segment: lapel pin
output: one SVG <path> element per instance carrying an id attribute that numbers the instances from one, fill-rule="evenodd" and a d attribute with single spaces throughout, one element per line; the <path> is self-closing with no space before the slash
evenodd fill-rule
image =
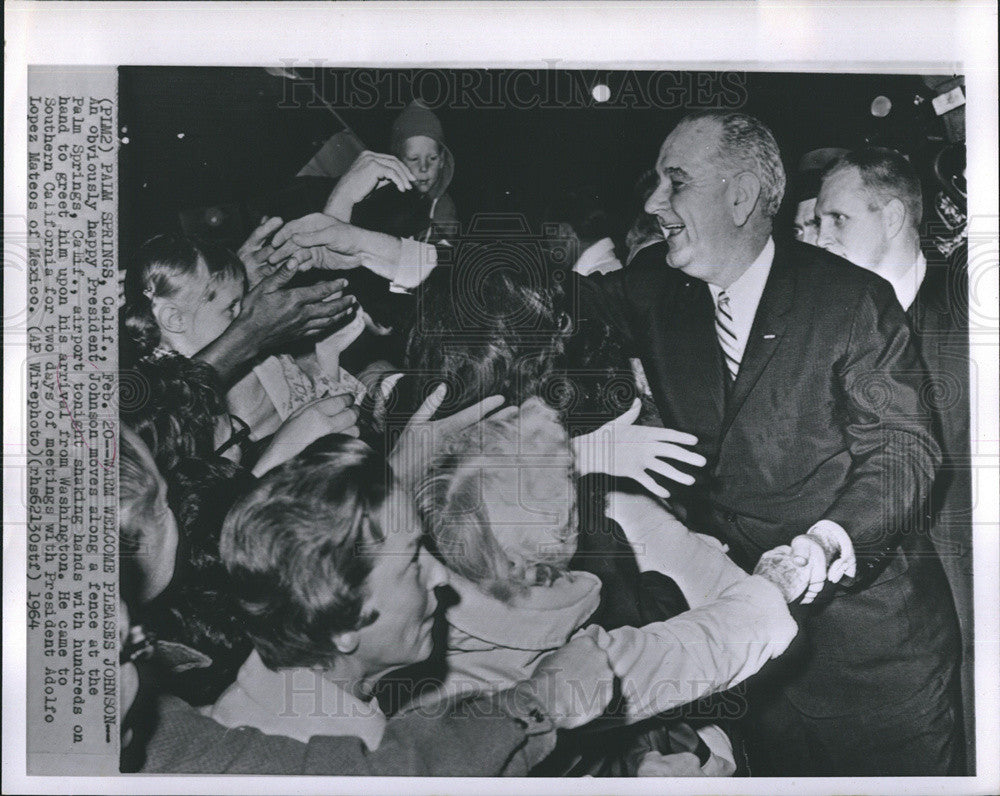
<path id="1" fill-rule="evenodd" d="M 766 340 L 775 339 L 776 335 L 774 334 L 766 334 L 762 336 Z"/>

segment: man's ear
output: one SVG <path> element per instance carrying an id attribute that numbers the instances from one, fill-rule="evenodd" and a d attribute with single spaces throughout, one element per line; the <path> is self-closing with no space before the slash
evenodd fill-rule
<path id="1" fill-rule="evenodd" d="M 761 193 L 761 183 L 757 175 L 749 171 L 743 171 L 731 178 L 730 189 L 730 198 L 732 205 L 734 223 L 738 226 L 742 226 L 746 223 L 757 204 Z"/>
<path id="2" fill-rule="evenodd" d="M 160 329 L 171 334 L 184 334 L 187 330 L 187 317 L 174 303 L 154 299 L 152 303 L 152 312 Z"/>
<path id="3" fill-rule="evenodd" d="M 896 198 L 892 198 L 885 205 L 882 210 L 882 221 L 885 234 L 887 240 L 891 240 L 901 233 L 904 228 L 906 221 L 906 208 L 902 201 Z"/>
<path id="4" fill-rule="evenodd" d="M 357 632 L 353 631 L 345 631 L 345 632 L 334 635 L 333 640 L 334 645 L 341 654 L 347 655 L 353 653 L 357 648 L 359 644 L 359 640 Z"/>

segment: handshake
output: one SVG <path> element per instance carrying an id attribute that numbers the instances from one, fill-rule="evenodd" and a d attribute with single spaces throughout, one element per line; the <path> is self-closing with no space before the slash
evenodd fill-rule
<path id="1" fill-rule="evenodd" d="M 836 584 L 845 576 L 854 577 L 856 573 L 856 561 L 850 537 L 840 526 L 828 521 L 821 521 L 812 527 L 809 531 L 794 538 L 790 545 L 782 545 L 765 552 L 752 573 L 775 583 L 789 604 L 802 596 L 802 604 L 811 604 L 827 580 Z"/>

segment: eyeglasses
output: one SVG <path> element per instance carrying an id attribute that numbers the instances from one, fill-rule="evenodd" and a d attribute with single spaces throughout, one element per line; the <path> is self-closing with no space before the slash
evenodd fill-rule
<path id="1" fill-rule="evenodd" d="M 215 455 L 220 456 L 232 448 L 237 446 L 241 446 L 250 439 L 251 428 L 242 418 L 230 413 L 231 434 L 228 440 L 215 450 Z"/>

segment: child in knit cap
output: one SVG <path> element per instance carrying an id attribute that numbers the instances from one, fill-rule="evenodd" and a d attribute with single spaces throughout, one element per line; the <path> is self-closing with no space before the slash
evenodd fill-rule
<path id="1" fill-rule="evenodd" d="M 442 126 L 436 115 L 418 101 L 414 101 L 395 120 L 391 134 L 390 149 L 413 173 L 415 190 L 431 199 L 430 220 L 435 223 L 457 220 L 454 202 L 446 192 L 454 174 L 454 158 L 445 144 Z"/>
<path id="2" fill-rule="evenodd" d="M 359 226 L 403 238 L 413 238 L 426 242 L 434 242 L 447 235 L 447 224 L 457 221 L 455 204 L 446 192 L 454 174 L 454 158 L 445 143 L 441 122 L 431 110 L 415 100 L 395 120 L 391 129 L 389 155 L 368 152 L 362 153 L 331 195 L 325 212 L 340 217 L 347 214 L 335 210 L 342 203 L 337 194 L 342 194 L 353 204 L 345 220 Z M 353 183 L 366 193 L 371 189 L 374 180 L 376 189 L 367 195 L 358 196 Z M 400 162 L 406 170 L 398 168 Z"/>

